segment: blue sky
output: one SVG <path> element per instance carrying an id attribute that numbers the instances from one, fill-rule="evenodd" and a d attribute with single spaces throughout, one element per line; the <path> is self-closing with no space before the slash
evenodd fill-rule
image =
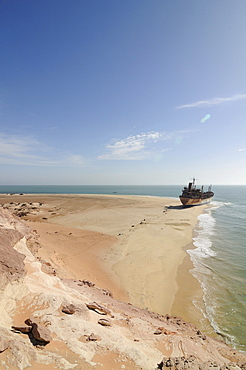
<path id="1" fill-rule="evenodd" d="M 0 184 L 85 184 L 123 184 L 186 184 L 194 175 L 200 184 L 246 184 L 246 0 L 48 0 L 0 0 L 0 9 Z"/>

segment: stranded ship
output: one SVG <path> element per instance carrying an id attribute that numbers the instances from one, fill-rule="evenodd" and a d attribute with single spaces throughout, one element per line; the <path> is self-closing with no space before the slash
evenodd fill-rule
<path id="1" fill-rule="evenodd" d="M 181 202 L 184 206 L 188 206 L 199 205 L 204 204 L 210 202 L 214 194 L 211 190 L 211 184 L 208 188 L 208 191 L 203 192 L 203 187 L 202 185 L 201 189 L 196 188 L 195 182 L 195 178 L 193 178 L 193 182 L 188 183 L 188 187 L 184 187 L 182 191 L 182 195 L 179 196 Z"/>

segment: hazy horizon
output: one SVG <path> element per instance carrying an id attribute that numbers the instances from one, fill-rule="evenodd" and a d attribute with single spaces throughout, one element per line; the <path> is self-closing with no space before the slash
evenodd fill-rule
<path id="1" fill-rule="evenodd" d="M 170 184 L 172 183 L 160 184 L 0 184 L 0 187 L 19 187 L 17 186 L 24 187 L 44 187 L 91 187 L 109 187 L 113 186 L 118 187 L 143 187 L 154 186 L 158 187 L 165 186 L 184 186 L 188 185 L 188 181 L 187 183 L 180 184 L 176 183 Z M 196 187 L 203 186 L 204 186 L 206 191 L 206 187 L 211 186 L 209 185 L 216 186 L 236 186 L 240 187 L 246 186 L 246 184 L 222 184 L 196 183 Z"/>

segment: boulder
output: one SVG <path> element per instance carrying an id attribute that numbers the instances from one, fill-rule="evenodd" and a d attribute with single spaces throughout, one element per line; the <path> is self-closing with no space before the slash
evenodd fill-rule
<path id="1" fill-rule="evenodd" d="M 87 308 L 91 309 L 92 310 L 93 310 L 99 314 L 103 315 L 107 315 L 107 314 L 111 315 L 111 314 L 110 310 L 105 307 L 101 306 L 101 305 L 94 301 L 95 302 L 91 302 L 86 304 Z"/>
<path id="2" fill-rule="evenodd" d="M 12 330 L 13 329 L 15 330 L 23 333 L 26 334 L 30 332 L 31 332 L 32 328 L 32 326 L 28 326 L 27 325 L 23 326 L 12 326 Z"/>
<path id="3" fill-rule="evenodd" d="M 38 319 L 34 318 L 36 317 L 30 316 L 30 318 L 26 319 L 25 322 L 26 325 L 31 326 L 35 323 L 38 323 Z"/>
<path id="4" fill-rule="evenodd" d="M 32 327 L 31 332 L 34 338 L 39 341 L 49 343 L 52 339 L 51 333 L 50 333 L 49 329 L 42 324 L 39 323 L 37 319 L 32 316 L 31 317 L 25 320 L 25 324 Z"/>
<path id="5" fill-rule="evenodd" d="M 112 326 L 110 320 L 104 319 L 99 319 L 98 322 L 100 325 L 105 326 Z"/>
<path id="6" fill-rule="evenodd" d="M 73 304 L 66 304 L 68 305 L 63 305 L 61 309 L 62 311 L 63 312 L 67 314 L 74 314 L 76 311 L 76 306 Z"/>
<path id="7" fill-rule="evenodd" d="M 48 328 L 41 324 L 33 323 L 32 326 L 32 333 L 34 337 L 36 340 L 49 343 L 52 339 L 51 333 L 50 332 Z"/>

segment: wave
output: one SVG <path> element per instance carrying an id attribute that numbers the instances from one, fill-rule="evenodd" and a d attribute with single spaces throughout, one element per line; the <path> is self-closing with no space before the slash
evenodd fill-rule
<path id="1" fill-rule="evenodd" d="M 233 203 L 229 202 L 215 201 L 212 201 L 210 204 L 214 209 L 217 208 L 224 206 L 230 205 Z"/>
<path id="2" fill-rule="evenodd" d="M 215 224 L 215 220 L 212 215 L 211 213 L 211 209 L 208 209 L 207 212 L 202 214 L 198 216 L 198 223 L 196 228 L 195 229 L 196 236 L 193 237 L 193 244 L 196 248 L 187 252 L 193 257 L 192 259 L 200 257 L 201 258 L 206 258 L 216 256 L 216 254 L 214 250 L 213 252 L 212 246 L 212 242 L 210 237 L 214 234 Z"/>
<path id="3" fill-rule="evenodd" d="M 229 206 L 233 203 L 229 202 L 214 201 L 210 203 L 210 207 L 207 208 L 204 213 L 198 216 L 198 221 L 197 225 L 195 229 L 195 235 L 193 238 L 193 244 L 196 249 L 188 250 L 188 252 L 192 258 L 193 262 L 195 262 L 194 259 L 201 258 L 215 257 L 218 254 L 214 251 L 211 237 L 216 233 L 215 231 L 216 225 L 216 221 L 212 214 L 214 210 L 224 206 Z"/>

